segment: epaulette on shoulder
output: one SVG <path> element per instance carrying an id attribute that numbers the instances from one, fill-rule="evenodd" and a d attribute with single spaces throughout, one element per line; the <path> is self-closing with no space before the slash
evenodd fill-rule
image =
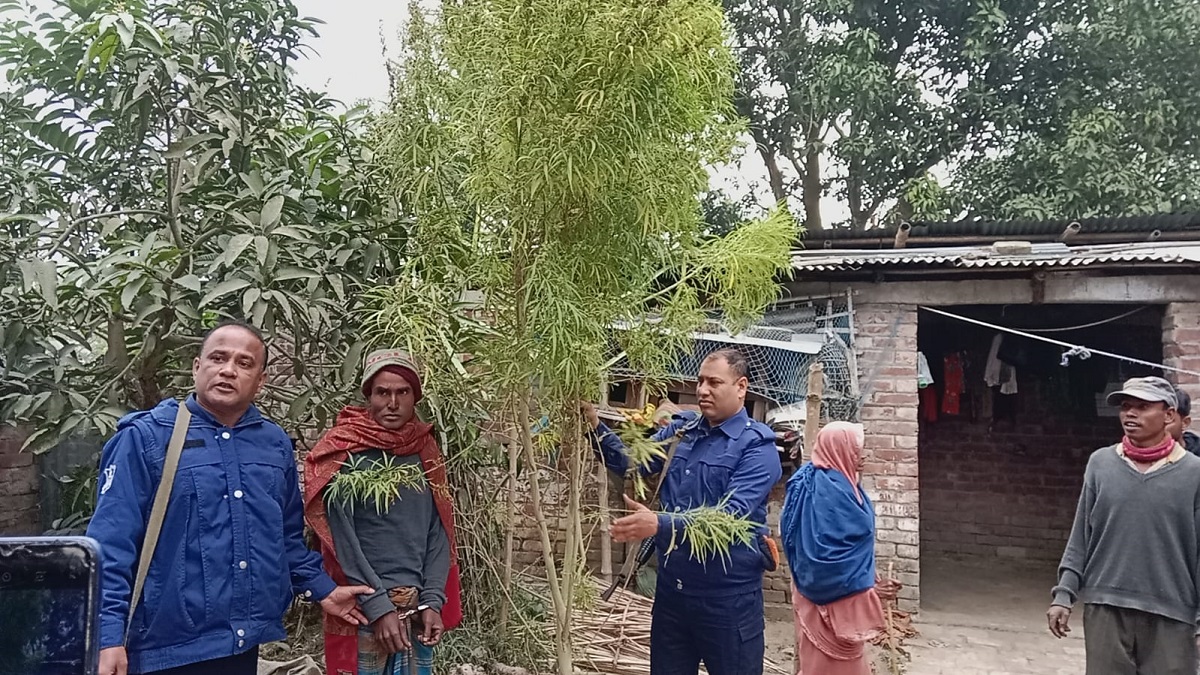
<path id="1" fill-rule="evenodd" d="M 773 429 L 764 423 L 754 420 L 750 420 L 748 423 L 748 427 L 747 431 L 757 434 L 760 440 L 774 440 L 775 436 L 775 433 Z"/>

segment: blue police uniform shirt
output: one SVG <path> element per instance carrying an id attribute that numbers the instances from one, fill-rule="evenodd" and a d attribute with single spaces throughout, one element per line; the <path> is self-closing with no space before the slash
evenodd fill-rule
<path id="1" fill-rule="evenodd" d="M 736 544 L 727 558 L 693 559 L 692 552 L 682 537 L 682 523 L 672 514 L 703 506 L 716 506 L 725 501 L 724 510 L 758 524 L 757 535 L 767 534 L 766 517 L 768 495 L 783 474 L 772 430 L 766 425 L 751 419 L 744 409 L 714 428 L 700 414 L 688 412 L 675 415 L 669 425 L 654 434 L 653 440 L 668 443 L 679 434 L 680 439 L 659 494 L 661 504 L 656 544 L 658 559 L 658 584 L 688 595 L 714 597 L 734 595 L 761 589 L 763 572 L 770 563 L 758 545 Z M 593 442 L 597 444 L 607 467 L 616 474 L 625 475 L 630 468 L 624 444 L 606 425 L 602 424 L 595 431 Z M 664 459 L 658 458 L 638 470 L 644 476 L 651 476 L 662 471 Z"/>
<path id="2" fill-rule="evenodd" d="M 286 638 L 282 617 L 296 595 L 315 601 L 325 598 L 336 586 L 322 568 L 321 555 L 308 549 L 303 538 L 303 508 L 292 444 L 284 431 L 253 407 L 232 428 L 222 425 L 190 396 L 186 403 L 192 415 L 161 533 L 138 606 L 127 633 L 130 673 L 163 670 L 240 653 L 264 643 Z M 124 645 L 129 602 L 139 554 L 179 403 L 169 399 L 150 410 L 124 416 L 102 453 L 97 505 L 87 533 L 101 544 L 102 589 L 100 613 L 100 648 Z"/>

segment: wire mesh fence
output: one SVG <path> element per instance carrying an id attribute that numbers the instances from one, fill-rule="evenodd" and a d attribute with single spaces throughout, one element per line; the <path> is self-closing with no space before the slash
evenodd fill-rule
<path id="1" fill-rule="evenodd" d="M 852 297 L 848 293 L 829 297 L 792 299 L 778 303 L 770 309 L 759 323 L 737 335 L 732 335 L 716 321 L 695 334 L 691 349 L 677 360 L 669 374 L 677 380 L 696 382 L 703 359 L 718 350 L 731 347 L 743 352 L 750 364 L 750 392 L 769 400 L 782 410 L 775 416 L 786 423 L 802 425 L 811 364 L 821 362 L 824 373 L 824 388 L 822 398 L 822 417 L 824 421 L 858 421 L 860 403 L 857 367 L 854 348 L 854 315 Z M 638 379 L 642 374 L 631 369 L 622 358 L 609 370 L 611 379 Z"/>

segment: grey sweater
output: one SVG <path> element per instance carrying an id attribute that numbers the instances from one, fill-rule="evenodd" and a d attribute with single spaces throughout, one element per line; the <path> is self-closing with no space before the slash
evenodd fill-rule
<path id="1" fill-rule="evenodd" d="M 407 586 L 419 588 L 419 602 L 440 611 L 446 600 L 445 587 L 449 571 L 450 555 L 448 539 L 428 487 L 418 490 L 402 487 L 399 498 L 381 515 L 372 504 L 358 503 L 351 509 L 339 503 L 327 504 L 328 519 L 339 564 L 351 582 L 371 586 L 377 593 L 359 598 L 364 613 L 372 623 L 394 608 L 387 594 L 388 589 Z M 365 467 L 384 458 L 383 450 L 369 450 L 358 453 Z M 418 456 L 394 457 L 394 463 L 419 463 Z M 342 472 L 351 471 L 350 466 L 344 466 Z"/>
<path id="2" fill-rule="evenodd" d="M 1200 457 L 1188 454 L 1149 473 L 1139 473 L 1110 446 L 1092 453 L 1087 466 L 1074 523 L 1059 569 L 1059 584 L 1053 588 L 1053 605 L 1071 607 L 1078 599 L 1088 604 L 1099 604 L 1137 610 L 1191 624 L 1200 623 L 1200 595 L 1198 589 L 1198 569 L 1200 565 Z"/>

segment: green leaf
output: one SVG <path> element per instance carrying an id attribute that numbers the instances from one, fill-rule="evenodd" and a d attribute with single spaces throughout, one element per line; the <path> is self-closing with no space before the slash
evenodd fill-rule
<path id="1" fill-rule="evenodd" d="M 239 233 L 230 238 L 224 261 L 227 266 L 232 266 L 240 257 L 245 250 L 253 241 L 254 235 L 247 233 Z"/>
<path id="2" fill-rule="evenodd" d="M 264 267 L 267 265 L 268 255 L 270 251 L 270 242 L 265 236 L 259 235 L 254 236 L 254 244 L 259 265 Z"/>
<path id="3" fill-rule="evenodd" d="M 291 420 L 298 420 L 307 410 L 314 391 L 309 389 L 302 392 L 295 397 L 289 406 L 287 414 L 287 418 Z"/>
<path id="4" fill-rule="evenodd" d="M 300 242 L 306 242 L 310 241 L 310 238 L 296 228 L 285 226 L 275 227 L 272 234 L 285 236 Z"/>
<path id="5" fill-rule="evenodd" d="M 251 285 L 251 281 L 240 278 L 232 278 L 224 281 L 218 284 L 202 298 L 199 304 L 201 308 L 206 307 L 214 301 L 234 292 L 239 291 Z"/>
<path id="6" fill-rule="evenodd" d="M 164 157 L 168 159 L 178 159 L 182 158 L 193 148 L 201 144 L 222 138 L 221 134 L 213 133 L 205 133 L 191 136 L 176 140 L 171 143 Z"/>
<path id="7" fill-rule="evenodd" d="M 42 260 L 31 261 L 33 272 L 36 277 L 38 286 L 46 303 L 52 309 L 58 309 L 57 285 L 58 281 L 55 262 Z"/>
<path id="8" fill-rule="evenodd" d="M 275 281 L 286 281 L 298 279 L 312 279 L 319 278 L 320 274 L 315 271 L 296 267 L 283 267 L 276 272 L 274 276 Z"/>
<path id="9" fill-rule="evenodd" d="M 251 309 L 256 302 L 258 302 L 261 296 L 261 292 L 258 288 L 252 287 L 246 290 L 242 297 L 242 305 L 243 315 L 247 316 L 251 314 Z"/>
<path id="10" fill-rule="evenodd" d="M 373 241 L 368 244 L 364 253 L 363 274 L 365 279 L 370 279 L 372 273 L 381 253 L 382 247 L 378 242 Z"/>
<path id="11" fill-rule="evenodd" d="M 189 274 L 175 279 L 175 282 L 182 287 L 195 292 L 200 292 L 201 288 L 201 281 L 195 274 Z"/>
<path id="12" fill-rule="evenodd" d="M 343 382 L 354 382 L 357 373 L 361 367 L 362 356 L 366 346 L 366 342 L 361 340 L 355 342 L 350 348 L 343 363 L 341 373 L 341 378 Z"/>
<path id="13" fill-rule="evenodd" d="M 50 449 L 59 440 L 57 429 L 50 427 L 43 427 L 28 436 L 21 447 L 21 451 L 28 451 L 37 454 L 41 454 Z"/>
<path id="14" fill-rule="evenodd" d="M 335 274 L 331 274 L 326 277 L 327 282 L 332 286 L 337 296 L 338 301 L 344 303 L 346 299 L 343 278 L 339 275 Z"/>
<path id="15" fill-rule="evenodd" d="M 22 274 L 23 291 L 28 292 L 36 288 L 36 278 L 34 261 L 28 260 L 22 260 L 17 262 Z"/>
<path id="16" fill-rule="evenodd" d="M 265 326 L 267 314 L 270 307 L 269 303 L 262 299 L 258 299 L 254 304 L 250 313 L 249 313 L 255 326 Z"/>
<path id="17" fill-rule="evenodd" d="M 122 308 L 127 311 L 132 308 L 134 301 L 140 292 L 146 281 L 146 278 L 137 273 L 133 273 L 127 280 L 120 297 Z"/>
<path id="18" fill-rule="evenodd" d="M 260 215 L 260 226 L 265 229 L 269 230 L 279 224 L 285 199 L 283 195 L 276 195 L 266 202 L 262 208 Z"/>
<path id="19" fill-rule="evenodd" d="M 265 188 L 263 181 L 259 172 L 255 170 L 248 174 L 241 174 L 242 180 L 251 190 L 255 197 L 261 196 Z M 231 138 L 230 141 L 237 141 Z"/>

